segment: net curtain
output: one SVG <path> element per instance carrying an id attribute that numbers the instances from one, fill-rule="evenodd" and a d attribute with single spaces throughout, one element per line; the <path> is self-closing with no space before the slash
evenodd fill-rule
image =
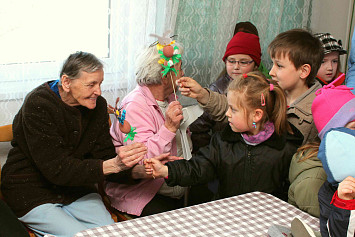
<path id="1" fill-rule="evenodd" d="M 184 45 L 185 51 L 182 59 L 185 75 L 195 79 L 205 87 L 215 80 L 225 65 L 221 59 L 225 51 L 226 45 L 232 36 L 235 24 L 240 21 L 251 21 L 258 28 L 262 51 L 262 62 L 270 69 L 271 61 L 267 54 L 267 46 L 278 33 L 294 28 L 308 28 L 310 25 L 312 0 L 208 0 L 204 1 L 196 0 L 118 0 L 111 0 L 112 11 L 110 32 L 112 41 L 111 46 L 116 56 L 109 65 L 105 65 L 105 80 L 103 84 L 103 95 L 110 104 L 114 104 L 117 97 L 122 98 L 136 86 L 134 71 L 136 55 L 143 45 L 148 45 L 155 41 L 149 34 L 154 33 L 162 35 L 168 29 L 172 30 L 177 35 L 177 40 Z M 13 119 L 23 102 L 24 96 L 36 86 L 48 80 L 58 79 L 57 76 L 50 75 L 41 81 L 32 82 L 35 79 L 19 78 L 21 88 L 12 91 L 7 79 L 12 73 L 10 68 L 7 72 L 1 72 L 0 87 L 2 94 L 0 101 L 0 125 L 12 123 Z M 46 69 L 39 69 L 38 73 L 46 73 Z M 60 68 L 62 61 L 58 61 L 56 65 Z"/>

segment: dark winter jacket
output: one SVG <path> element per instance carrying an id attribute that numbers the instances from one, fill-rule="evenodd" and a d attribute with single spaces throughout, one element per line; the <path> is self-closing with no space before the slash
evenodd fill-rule
<path id="1" fill-rule="evenodd" d="M 15 117 L 13 124 L 13 131 L 14 137 L 12 143 L 13 147 L 10 151 L 6 163 L 3 167 L 1 176 L 2 192 L 8 204 L 17 216 L 21 217 L 36 206 L 47 203 L 57 203 L 68 204 L 89 193 L 96 192 L 95 184 L 104 180 L 103 167 L 103 161 L 115 157 L 116 153 L 109 134 L 109 127 L 106 100 L 102 97 L 98 96 L 96 108 L 91 110 L 81 106 L 70 106 L 66 104 L 49 88 L 48 83 L 44 83 L 28 94 L 21 109 Z"/>
<path id="2" fill-rule="evenodd" d="M 350 236 L 354 236 L 355 230 L 355 225 L 354 221 L 355 217 L 355 213 L 354 210 L 349 210 L 337 207 L 335 205 L 331 204 L 333 195 L 337 190 L 338 185 L 333 185 L 327 181 L 325 182 L 319 191 L 318 196 L 320 207 L 320 228 L 322 237 L 327 237 L 331 236 L 333 237 Z"/>
<path id="3" fill-rule="evenodd" d="M 325 133 L 321 142 L 318 153 L 318 157 L 322 163 L 327 176 L 327 180 L 320 189 L 318 193 L 318 197 L 320 208 L 320 227 L 322 236 L 332 236 L 336 237 L 345 236 L 355 236 L 355 200 L 343 200 L 339 198 L 337 194 L 338 184 L 343 181 L 346 177 L 350 176 L 355 177 L 354 160 L 354 154 L 353 149 L 355 142 L 355 131 L 351 129 L 343 127 L 338 127 L 336 128 L 332 128 Z"/>
<path id="4" fill-rule="evenodd" d="M 228 124 L 221 122 L 217 122 L 211 118 L 211 116 L 205 111 L 199 118 L 192 123 L 189 127 L 191 133 L 191 138 L 193 145 L 193 153 L 197 152 L 199 148 L 203 147 L 209 144 L 213 132 L 214 132 L 223 130 Z M 226 95 L 228 86 L 232 79 L 225 73 L 209 86 L 210 90 Z"/>
<path id="5" fill-rule="evenodd" d="M 214 134 L 209 145 L 200 149 L 198 153 L 189 160 L 181 160 L 167 163 L 169 170 L 168 178 L 166 181 L 169 186 L 179 185 L 186 186 L 206 183 L 217 177 L 220 183 L 218 193 L 220 198 L 228 197 L 254 191 L 260 191 L 272 194 L 281 198 L 287 201 L 287 180 L 291 158 L 301 144 L 303 138 L 297 129 L 294 128 L 295 135 L 286 134 L 280 137 L 275 133 L 267 140 L 255 146 L 247 145 L 242 138 L 240 133 L 236 133 L 231 130 L 229 125 L 221 132 Z"/>

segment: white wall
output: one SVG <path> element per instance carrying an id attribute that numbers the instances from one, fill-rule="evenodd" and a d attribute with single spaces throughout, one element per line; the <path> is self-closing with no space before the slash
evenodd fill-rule
<path id="1" fill-rule="evenodd" d="M 332 34 L 337 40 L 341 39 L 343 44 L 343 48 L 349 52 L 351 39 L 352 34 L 354 25 L 355 19 L 352 20 L 353 11 L 354 7 L 354 0 L 314 0 L 312 9 L 311 30 L 315 33 L 323 33 L 327 32 Z M 342 71 L 345 72 L 345 68 L 347 59 L 347 55 L 341 57 L 342 68 L 343 67 Z"/>

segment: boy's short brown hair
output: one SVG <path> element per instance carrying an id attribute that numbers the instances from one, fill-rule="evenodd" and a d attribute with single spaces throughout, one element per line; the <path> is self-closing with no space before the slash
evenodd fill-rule
<path id="1" fill-rule="evenodd" d="M 268 52 L 271 58 L 279 57 L 284 56 L 288 56 L 289 60 L 293 63 L 296 69 L 299 69 L 302 65 L 307 64 L 311 65 L 311 70 L 306 80 L 306 84 L 310 87 L 313 83 L 317 74 L 319 68 L 321 64 L 324 57 L 324 53 L 320 42 L 318 38 L 314 37 L 311 33 L 305 30 L 301 29 L 294 29 L 281 33 L 271 42 L 268 48 Z"/>

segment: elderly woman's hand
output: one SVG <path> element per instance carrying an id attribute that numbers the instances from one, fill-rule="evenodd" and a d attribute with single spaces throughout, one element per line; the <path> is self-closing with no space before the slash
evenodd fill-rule
<path id="1" fill-rule="evenodd" d="M 180 127 L 180 123 L 183 118 L 182 106 L 181 105 L 178 101 L 175 101 L 171 102 L 166 110 L 165 115 L 165 124 L 164 124 L 167 129 L 174 133 L 176 133 L 177 129 Z"/>
<path id="2" fill-rule="evenodd" d="M 142 143 L 136 143 L 124 146 L 118 148 L 118 153 L 116 157 L 109 160 L 104 161 L 103 164 L 103 172 L 105 175 L 119 172 L 130 168 L 137 164 L 140 160 L 142 160 L 144 156 L 147 152 L 147 147 Z"/>
<path id="3" fill-rule="evenodd" d="M 180 91 L 182 95 L 196 99 L 198 102 L 204 105 L 208 102 L 209 96 L 209 94 L 207 90 L 205 89 L 198 83 L 193 79 L 189 77 L 181 77 L 178 81 L 177 79 L 177 83 L 179 87 L 179 91 Z"/>
<path id="4" fill-rule="evenodd" d="M 142 143 L 133 143 L 133 144 L 122 146 L 118 148 L 117 163 L 121 168 L 123 170 L 130 168 L 137 164 L 140 160 L 142 160 L 144 156 L 147 152 L 147 147 Z"/>

